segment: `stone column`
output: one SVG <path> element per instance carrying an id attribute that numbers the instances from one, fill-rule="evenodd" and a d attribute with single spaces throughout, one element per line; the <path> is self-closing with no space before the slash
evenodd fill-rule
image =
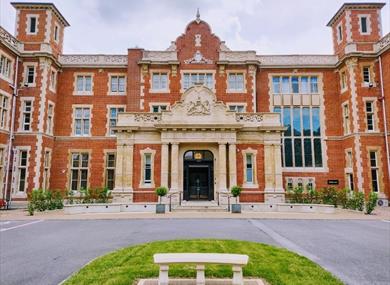
<path id="1" fill-rule="evenodd" d="M 178 181 L 179 157 L 179 144 L 177 143 L 172 143 L 171 147 L 171 186 L 170 191 L 174 192 L 178 191 L 179 187 L 178 186 Z"/>
<path id="2" fill-rule="evenodd" d="M 162 145 L 161 154 L 161 186 L 163 186 L 168 187 L 168 178 L 169 154 L 169 147 L 167 143 L 163 143 Z"/>
<path id="3" fill-rule="evenodd" d="M 237 184 L 237 179 L 236 160 L 236 144 L 232 143 L 230 144 L 229 145 L 229 186 L 230 188 L 235 185 Z"/>
<path id="4" fill-rule="evenodd" d="M 265 203 L 279 203 L 284 202 L 284 193 L 282 177 L 281 155 L 280 144 L 278 143 L 266 143 L 264 146 L 264 164 L 265 186 Z"/>
<path id="5" fill-rule="evenodd" d="M 226 180 L 226 173 L 227 175 L 226 166 L 226 144 L 224 143 L 220 143 L 219 146 L 219 154 L 218 161 L 219 159 L 218 172 L 218 176 L 219 192 L 225 192 L 227 191 Z"/>
<path id="6" fill-rule="evenodd" d="M 133 199 L 133 189 L 132 185 L 133 175 L 133 154 L 134 148 L 133 144 L 125 144 L 118 144 L 117 148 L 116 161 L 115 189 L 112 191 L 113 199 L 113 203 L 132 203 Z"/>

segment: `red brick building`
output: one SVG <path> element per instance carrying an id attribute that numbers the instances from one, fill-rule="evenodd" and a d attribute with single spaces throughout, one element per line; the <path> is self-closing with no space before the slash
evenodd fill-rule
<path id="1" fill-rule="evenodd" d="M 333 31 L 334 55 L 260 55 L 253 51 L 233 51 L 213 33 L 210 26 L 198 16 L 188 24 L 183 33 L 164 52 L 130 48 L 124 55 L 67 55 L 62 52 L 65 30 L 69 24 L 53 3 L 12 3 L 17 12 L 15 36 L 0 27 L 0 178 L 3 197 L 25 200 L 27 192 L 37 188 L 75 190 L 108 186 L 113 192 L 114 200 L 120 202 L 156 202 L 154 188 L 161 185 L 168 187 L 175 198 L 183 200 L 223 200 L 224 194 L 232 185 L 242 185 L 244 190 L 240 198 L 244 202 L 283 202 L 285 190 L 297 186 L 308 188 L 334 186 L 368 193 L 374 190 L 385 203 L 390 194 L 389 160 L 390 94 L 390 35 L 383 36 L 380 23 L 382 3 L 345 3 L 327 24 Z"/>

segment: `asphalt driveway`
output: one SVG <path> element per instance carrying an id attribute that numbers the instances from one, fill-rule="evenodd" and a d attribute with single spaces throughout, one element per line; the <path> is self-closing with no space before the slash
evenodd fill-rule
<path id="1" fill-rule="evenodd" d="M 213 238 L 249 240 L 284 247 L 303 255 L 318 263 L 348 284 L 390 284 L 390 223 L 386 221 L 332 220 L 286 220 L 234 219 L 153 219 L 149 220 L 70 220 L 0 221 L 0 284 L 10 285 L 33 284 L 58 284 L 91 260 L 101 255 L 119 248 L 148 241 L 193 238 Z"/>

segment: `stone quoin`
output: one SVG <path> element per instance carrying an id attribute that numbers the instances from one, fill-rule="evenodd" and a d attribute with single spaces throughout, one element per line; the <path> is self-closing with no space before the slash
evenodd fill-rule
<path id="1" fill-rule="evenodd" d="M 112 192 L 114 202 L 129 203 L 158 201 L 154 189 L 159 186 L 167 187 L 174 200 L 198 200 L 226 202 L 226 194 L 233 185 L 243 186 L 240 202 L 260 202 L 279 203 L 284 201 L 286 190 L 298 186 L 306 189 L 333 186 L 368 193 L 374 190 L 385 204 L 390 194 L 389 160 L 390 96 L 390 34 L 382 35 L 381 10 L 385 3 L 348 3 L 343 5 L 328 23 L 333 35 L 334 55 L 262 55 L 252 51 L 234 51 L 214 33 L 198 12 L 195 18 L 166 50 L 159 51 L 131 48 L 122 55 L 78 55 L 62 54 L 65 29 L 69 24 L 54 4 L 13 2 L 16 13 L 15 36 L 0 27 L 0 191 L 5 199 L 24 200 L 32 189 L 68 189 L 77 192 L 84 188 L 108 187 Z"/>

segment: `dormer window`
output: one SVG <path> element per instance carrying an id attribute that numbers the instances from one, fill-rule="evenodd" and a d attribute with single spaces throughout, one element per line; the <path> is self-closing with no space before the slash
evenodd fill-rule
<path id="1" fill-rule="evenodd" d="M 28 19 L 28 25 L 27 30 L 28 34 L 37 34 L 37 17 L 35 16 L 29 16 Z"/>

